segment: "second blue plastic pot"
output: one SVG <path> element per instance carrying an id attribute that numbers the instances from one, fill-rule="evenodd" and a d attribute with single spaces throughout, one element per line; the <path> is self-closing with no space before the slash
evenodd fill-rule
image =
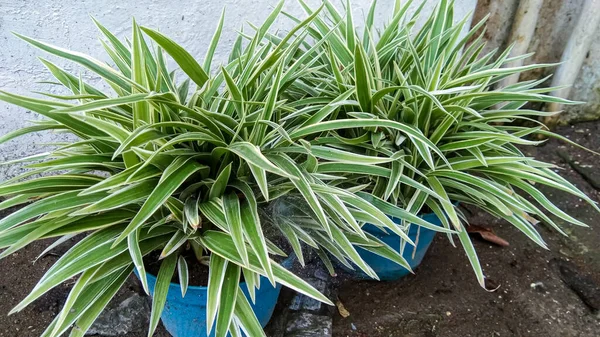
<path id="1" fill-rule="evenodd" d="M 406 243 L 402 255 L 413 270 L 420 264 L 432 241 L 436 233 L 435 231 L 413 224 L 409 228 L 408 236 L 416 243 L 416 248 Z M 407 269 L 385 258 L 358 247 L 357 251 L 364 261 L 372 268 L 382 281 L 396 280 L 410 273 Z M 393 233 L 387 234 L 375 226 L 367 223 L 363 228 L 365 231 L 375 236 L 394 249 L 400 252 L 401 237 Z M 419 216 L 423 219 L 435 225 L 442 226 L 439 219 L 434 213 L 430 213 Z M 359 278 L 371 279 L 371 278 L 357 267 L 353 270 L 347 270 Z M 401 219 L 391 219 L 396 223 L 400 223 Z"/>
<path id="2" fill-rule="evenodd" d="M 201 286 L 189 286 L 184 298 L 181 294 L 181 286 L 177 283 L 170 283 L 169 289 L 164 309 L 161 316 L 162 323 L 167 331 L 174 337 L 206 337 L 206 313 L 207 287 Z M 256 302 L 252 303 L 245 283 L 241 283 L 242 290 L 251 303 L 254 312 L 263 327 L 268 323 L 273 313 L 282 286 L 278 283 L 274 288 L 266 277 L 261 277 L 260 288 L 256 290 Z M 152 296 L 156 282 L 156 276 L 147 273 L 147 278 L 149 289 Z M 295 258 L 293 254 L 280 264 L 286 268 L 290 268 Z M 214 337 L 214 327 L 210 335 Z"/>

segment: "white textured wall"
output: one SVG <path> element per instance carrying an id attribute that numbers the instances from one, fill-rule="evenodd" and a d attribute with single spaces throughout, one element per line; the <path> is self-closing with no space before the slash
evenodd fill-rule
<path id="1" fill-rule="evenodd" d="M 97 39 L 99 35 L 90 17 L 94 17 L 121 38 L 130 36 L 131 20 L 134 16 L 139 24 L 159 29 L 186 48 L 193 55 L 202 60 L 222 9 L 226 7 L 226 17 L 222 37 L 213 62 L 213 67 L 226 58 L 230 46 L 235 40 L 237 31 L 245 22 L 262 23 L 278 0 L 149 0 L 145 1 L 103 0 L 0 0 L 0 89 L 24 95 L 37 90 L 47 90 L 48 85 L 35 83 L 53 79 L 36 57 L 41 56 L 51 59 L 67 69 L 77 69 L 73 65 L 49 56 L 15 37 L 11 32 L 15 32 L 73 50 L 86 53 L 102 60 L 109 60 Z M 20 137 L 0 146 L 0 162 L 10 159 L 45 151 L 43 144 L 63 139 L 65 135 L 42 133 Z M 27 121 L 38 118 L 34 113 L 0 102 L 0 135 L 28 125 Z M 456 0 L 455 18 L 461 18 L 474 10 L 477 0 Z M 382 23 L 392 12 L 394 0 L 379 0 L 376 22 Z M 371 0 L 352 0 L 355 21 L 359 23 L 370 7 Z M 0 181 L 15 176 L 21 169 L 17 167 L 0 166 Z M 302 18 L 306 16 L 295 0 L 287 0 L 285 10 Z M 274 28 L 285 30 L 290 27 L 290 22 L 277 22 Z M 438 1 L 429 0 L 425 12 L 429 12 Z M 84 72 L 83 77 L 94 84 L 97 80 Z M 307 0 L 314 8 L 320 4 L 318 0 Z M 416 0 L 413 8 L 422 1 Z"/>

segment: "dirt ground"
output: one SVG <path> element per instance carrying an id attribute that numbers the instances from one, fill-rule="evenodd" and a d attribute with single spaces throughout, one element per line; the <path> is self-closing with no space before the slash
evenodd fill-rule
<path id="1" fill-rule="evenodd" d="M 334 315 L 333 337 L 401 337 L 465 336 L 572 336 L 591 337 L 600 335 L 600 317 L 561 278 L 566 279 L 576 291 L 581 291 L 593 307 L 599 305 L 600 289 L 600 227 L 600 215 L 578 198 L 560 192 L 547 190 L 550 199 L 564 210 L 590 225 L 590 229 L 565 225 L 571 236 L 563 237 L 540 224 L 540 231 L 548 243 L 549 251 L 540 248 L 510 225 L 475 210 L 469 218 L 470 223 L 491 227 L 501 237 L 509 241 L 510 246 L 503 248 L 476 239 L 475 245 L 491 288 L 499 287 L 496 291 L 488 292 L 479 287 L 462 248 L 453 248 L 445 236 L 438 235 L 415 275 L 394 282 L 346 281 L 340 285 L 339 298 L 351 314 L 348 318 Z M 551 139 L 545 146 L 526 150 L 527 154 L 563 167 L 561 174 L 584 191 L 596 201 L 600 201 L 600 194 L 559 156 L 558 151 L 566 153 L 600 181 L 600 157 Z M 600 123 L 594 122 L 560 128 L 559 133 L 596 151 L 600 151 Z M 564 270 L 572 262 L 576 270 Z M 578 283 L 587 284 L 582 291 Z"/>
<path id="2" fill-rule="evenodd" d="M 590 307 L 600 303 L 600 289 L 594 287 L 600 280 L 600 215 L 584 204 L 578 198 L 554 191 L 548 191 L 552 200 L 563 209 L 589 224 L 591 228 L 566 227 L 571 234 L 567 239 L 540 225 L 540 229 L 550 248 L 550 252 L 538 247 L 508 224 L 493 219 L 475 210 L 469 217 L 470 223 L 492 227 L 499 236 L 510 242 L 510 246 L 503 248 L 479 240 L 475 244 L 490 286 L 498 290 L 489 292 L 479 288 L 462 248 L 452 248 L 445 236 L 438 235 L 416 274 L 395 282 L 347 281 L 341 283 L 338 290 L 339 298 L 351 314 L 348 318 L 334 315 L 333 337 L 363 337 L 498 336 L 600 336 L 600 318 Z M 0 262 L 0 337 L 38 337 L 59 311 L 72 284 L 61 285 L 21 312 L 10 316 L 6 315 L 33 287 L 42 275 L 58 258 L 53 254 L 31 263 L 49 242 L 38 242 Z M 564 168 L 560 173 L 582 189 L 595 200 L 600 200 L 600 194 L 559 156 L 558 150 L 562 150 L 600 179 L 600 158 L 552 139 L 545 146 L 529 149 L 527 153 L 543 160 L 555 163 Z M 559 129 L 560 133 L 596 151 L 600 151 L 600 122 L 579 124 Z M 119 296 L 135 291 L 136 283 L 132 280 Z M 168 337 L 167 333 L 160 327 L 155 336 Z M 142 337 L 144 332 L 127 336 Z M 0 218 L 8 214 L 0 212 Z M 590 303 L 585 304 L 582 297 Z"/>
<path id="3" fill-rule="evenodd" d="M 61 245 L 51 253 L 33 263 L 36 258 L 52 242 L 48 240 L 35 243 L 20 251 L 0 261 L 0 337 L 38 337 L 58 314 L 73 284 L 69 283 L 59 285 L 46 294 L 19 313 L 8 316 L 8 312 L 25 297 L 43 275 L 71 245 L 67 244 Z M 116 305 L 135 292 L 139 292 L 138 282 L 132 275 L 121 291 L 115 296 L 114 303 Z M 170 336 L 160 324 L 154 337 L 166 337 Z M 143 332 L 130 334 L 126 337 L 146 337 L 147 333 Z M 0 211 L 0 219 L 7 214 Z"/>

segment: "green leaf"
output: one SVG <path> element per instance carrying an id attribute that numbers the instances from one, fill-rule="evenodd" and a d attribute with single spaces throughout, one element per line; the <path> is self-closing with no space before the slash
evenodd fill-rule
<path id="1" fill-rule="evenodd" d="M 266 158 L 261 151 L 257 146 L 251 143 L 247 142 L 236 142 L 236 143 L 229 145 L 226 149 L 234 153 L 239 156 L 247 162 L 263 170 L 271 172 L 289 178 L 294 178 L 291 176 L 283 170 L 275 165 Z"/>
<path id="2" fill-rule="evenodd" d="M 193 197 L 189 197 L 186 201 L 184 207 L 184 211 L 187 222 L 191 225 L 193 229 L 197 229 L 201 224 L 201 219 L 199 215 L 199 210 L 198 206 L 199 204 L 200 198 Z"/>
<path id="3" fill-rule="evenodd" d="M 16 194 L 31 193 L 41 194 L 46 193 L 51 193 L 83 189 L 103 180 L 99 177 L 90 175 L 78 175 L 62 174 L 64 175 L 49 176 L 11 184 L 0 184 L 0 196 Z"/>
<path id="4" fill-rule="evenodd" d="M 454 208 L 454 206 L 448 196 L 443 186 L 436 177 L 428 177 L 427 181 L 432 189 L 435 192 L 443 198 L 439 200 L 444 210 L 448 216 L 451 221 L 453 225 L 457 230 L 461 230 L 462 227 L 461 222 Z"/>
<path id="5" fill-rule="evenodd" d="M 77 190 L 59 194 L 54 196 L 48 197 L 33 203 L 15 212 L 14 212 L 0 220 L 0 233 L 7 230 L 37 216 L 52 212 L 76 207 L 98 201 L 107 194 L 102 193 L 98 193 L 85 196 L 78 196 L 79 192 Z"/>
<path id="6" fill-rule="evenodd" d="M 296 255 L 300 264 L 304 267 L 305 266 L 304 255 L 300 241 L 297 234 L 294 230 L 292 222 L 285 219 L 279 221 L 278 226 L 281 231 L 283 235 L 287 240 L 292 248 L 293 251 Z"/>
<path id="7" fill-rule="evenodd" d="M 237 299 L 235 303 L 235 316 L 243 327 L 245 332 L 250 336 L 261 337 L 266 337 L 265 333 L 252 308 L 250 304 L 246 298 L 242 290 L 238 286 L 237 293 Z"/>
<path id="8" fill-rule="evenodd" d="M 111 240 L 122 228 L 111 227 L 105 230 L 96 232 L 85 238 L 63 255 L 45 274 L 36 285 L 29 295 L 16 306 L 12 309 L 12 313 L 20 311 L 29 304 L 54 287 L 81 272 L 100 264 L 126 251 L 127 247 L 125 243 L 113 249 L 110 248 Z"/>
<path id="9" fill-rule="evenodd" d="M 199 238 L 203 245 L 213 253 L 218 255 L 240 266 L 244 265 L 231 238 L 228 234 L 215 231 L 206 231 L 203 236 Z M 276 281 L 281 284 L 326 304 L 333 305 L 333 303 L 313 287 L 295 275 L 278 264 L 272 261 L 271 263 Z M 249 262 L 248 269 L 265 276 L 264 270 L 260 266 L 258 259 L 252 251 L 249 251 Z"/>
<path id="10" fill-rule="evenodd" d="M 76 308 L 84 307 L 86 310 L 81 313 L 74 326 L 69 337 L 83 337 L 96 319 L 105 308 L 118 291 L 126 281 L 131 272 L 131 268 L 124 268 L 115 274 L 116 277 L 110 280 L 111 282 L 104 287 L 97 290 L 87 288 L 85 292 L 95 296 L 93 302 L 86 305 L 80 305 L 79 297 L 74 306 Z M 65 331 L 69 325 L 65 326 L 63 324 L 61 331 Z M 76 310 L 75 310 L 75 312 L 81 312 Z"/>
<path id="11" fill-rule="evenodd" d="M 403 267 L 412 273 L 412 269 L 410 265 L 404 258 L 398 250 L 391 247 L 376 237 L 369 234 L 369 239 L 373 242 L 380 244 L 376 246 L 370 245 L 361 245 L 361 248 L 375 254 L 385 258 Z"/>
<path id="12" fill-rule="evenodd" d="M 244 234 L 251 246 L 267 276 L 273 285 L 275 284 L 272 268 L 270 263 L 266 241 L 262 230 L 260 221 L 256 212 L 250 204 L 250 202 L 242 203 L 241 210 L 241 225 L 243 226 Z"/>
<path id="13" fill-rule="evenodd" d="M 144 88 L 133 82 L 105 64 L 97 60 L 82 53 L 71 51 L 35 40 L 31 38 L 15 33 L 16 36 L 24 40 L 34 46 L 47 52 L 57 56 L 77 63 L 89 69 L 103 78 L 117 85 L 127 93 L 130 89 L 132 85 L 139 89 L 143 90 Z"/>
<path id="14" fill-rule="evenodd" d="M 473 245 L 466 230 L 464 229 L 458 232 L 458 236 L 467 256 L 476 275 L 478 282 L 481 287 L 485 288 L 485 277 L 482 270 L 481 265 L 477 256 L 477 254 Z"/>
<path id="15" fill-rule="evenodd" d="M 258 186 L 266 202 L 270 200 L 269 191 L 269 187 L 265 170 L 255 165 L 248 163 L 250 164 L 248 164 L 252 174 L 255 179 Z"/>
<path id="16" fill-rule="evenodd" d="M 329 227 L 328 220 L 315 192 L 312 189 L 310 183 L 303 173 L 289 157 L 280 156 L 272 158 L 290 175 L 298 178 L 291 181 L 306 201 L 316 216 L 324 230 L 331 236 L 331 231 Z"/>
<path id="17" fill-rule="evenodd" d="M 240 330 L 240 328 L 236 320 L 235 319 L 235 315 L 234 318 L 231 322 L 229 329 L 229 334 L 230 332 L 231 337 L 243 337 L 242 333 Z"/>
<path id="18" fill-rule="evenodd" d="M 233 317 L 237 297 L 241 273 L 240 272 L 240 267 L 234 264 L 227 263 L 225 273 L 222 285 L 222 293 L 226 296 L 221 296 L 220 300 L 218 313 L 216 322 L 215 337 L 226 337 L 229 330 L 230 324 Z"/>
<path id="19" fill-rule="evenodd" d="M 245 120 L 244 98 L 239 88 L 233 79 L 224 67 L 222 67 L 221 70 L 225 79 L 227 87 L 234 101 L 233 104 L 235 105 L 237 114 L 241 121 Z M 240 128 L 242 124 L 244 123 L 240 123 Z"/>
<path id="20" fill-rule="evenodd" d="M 346 0 L 346 32 L 345 32 L 348 48 L 350 50 L 355 50 L 355 26 L 353 21 L 352 12 L 349 0 Z"/>
<path id="21" fill-rule="evenodd" d="M 75 216 L 91 214 L 119 208 L 130 204 L 137 203 L 147 198 L 156 186 L 157 180 L 153 179 L 130 185 L 115 192 L 87 206 L 72 213 L 71 216 Z"/>
<path id="22" fill-rule="evenodd" d="M 190 236 L 181 230 L 177 230 L 165 245 L 160 255 L 160 259 L 162 259 L 173 254 L 182 246 L 188 241 L 189 237 Z"/>
<path id="23" fill-rule="evenodd" d="M 356 94 L 361 107 L 362 111 L 367 112 L 371 112 L 371 87 L 372 79 L 371 79 L 367 56 L 366 56 L 362 46 L 363 45 L 357 44 L 354 49 L 355 65 L 354 67 L 356 84 Z"/>
<path id="24" fill-rule="evenodd" d="M 132 260 L 137 271 L 144 290 L 146 294 L 150 294 L 144 265 L 142 252 L 141 252 L 139 244 L 140 239 L 139 235 L 140 229 L 138 228 L 129 234 L 127 238 L 129 250 Z"/>
<path id="25" fill-rule="evenodd" d="M 8 209 L 9 208 L 28 202 L 37 198 L 37 194 L 31 193 L 33 194 L 28 194 L 16 195 L 10 198 L 8 198 L 0 202 L 0 210 Z"/>
<path id="26" fill-rule="evenodd" d="M 393 161 L 391 165 L 391 172 L 389 181 L 384 194 L 384 199 L 388 199 L 392 194 L 398 185 L 398 184 L 403 173 L 404 165 L 398 161 Z"/>
<path id="27" fill-rule="evenodd" d="M 50 112 L 56 108 L 44 102 L 40 102 L 39 100 L 0 91 L 0 100 L 34 111 L 40 114 L 64 125 L 79 135 L 94 136 L 102 136 L 106 135 L 101 131 L 89 124 L 74 117 L 67 114 L 62 114 Z"/>
<path id="28" fill-rule="evenodd" d="M 240 202 L 237 195 L 234 192 L 223 196 L 223 207 L 226 220 L 229 226 L 231 236 L 235 244 L 239 254 L 245 266 L 248 264 L 248 255 L 244 238 L 244 228 L 242 221 L 240 207 Z"/>
<path id="29" fill-rule="evenodd" d="M 220 172 L 215 181 L 211 187 L 209 194 L 209 199 L 219 198 L 223 196 L 226 189 L 228 185 L 228 182 L 230 178 L 232 167 L 231 163 Z"/>
<path id="30" fill-rule="evenodd" d="M 114 169 L 121 169 L 125 166 L 120 162 L 112 161 L 108 156 L 102 155 L 94 155 L 90 154 L 74 155 L 75 154 L 61 158 L 43 161 L 42 162 L 28 165 L 31 168 L 50 168 L 54 170 L 71 169 L 96 169 L 108 171 L 112 171 Z"/>
<path id="31" fill-rule="evenodd" d="M 212 60 L 218 43 L 220 38 L 224 21 L 225 12 L 225 8 L 223 8 L 217 27 L 214 34 L 212 38 L 204 60 L 203 67 L 206 71 L 210 71 L 211 67 Z"/>
<path id="32" fill-rule="evenodd" d="M 260 275 L 251 271 L 251 270 L 244 268 L 242 268 L 242 274 L 246 288 L 248 291 L 249 296 L 252 303 L 256 303 L 256 289 L 261 287 L 260 286 Z"/>
<path id="33" fill-rule="evenodd" d="M 33 222 L 29 224 L 36 223 L 40 225 L 33 230 L 25 235 L 21 235 L 18 240 L 0 254 L 0 259 L 4 258 L 29 244 L 34 241 L 39 239 L 54 230 L 62 227 L 79 219 L 76 218 L 64 217 L 66 211 L 61 211 L 50 214 L 36 222 Z M 20 227 L 16 227 L 16 231 L 19 231 Z M 2 236 L 6 235 L 8 233 L 4 232 Z"/>
<path id="34" fill-rule="evenodd" d="M 164 49 L 175 61 L 188 76 L 200 87 L 204 86 L 204 85 L 209 78 L 205 71 L 191 55 L 182 47 L 164 35 L 154 30 L 144 27 L 140 28 Z"/>
<path id="35" fill-rule="evenodd" d="M 8 141 L 26 134 L 33 133 L 41 131 L 50 130 L 58 130 L 65 129 L 64 125 L 56 124 L 51 124 L 47 125 L 36 125 L 18 129 L 8 133 L 0 137 L 0 145 Z"/>
<path id="36" fill-rule="evenodd" d="M 120 270 L 90 285 L 85 287 L 85 291 L 79 294 L 72 306 L 73 310 L 68 310 L 62 324 L 57 325 L 58 315 L 54 320 L 42 334 L 41 337 L 59 336 L 73 325 L 70 336 L 83 336 L 89 327 L 119 289 L 131 273 L 131 268 L 127 267 Z"/>
<path id="37" fill-rule="evenodd" d="M 341 119 L 332 121 L 322 122 L 316 125 L 313 125 L 300 128 L 289 134 L 292 139 L 297 139 L 305 137 L 312 134 L 333 130 L 355 128 L 380 127 L 395 129 L 404 133 L 413 139 L 422 143 L 442 157 L 442 154 L 431 141 L 426 138 L 421 131 L 410 125 L 405 124 L 389 120 L 363 119 Z"/>
<path id="38" fill-rule="evenodd" d="M 218 203 L 216 198 L 209 201 L 199 204 L 199 208 L 203 215 L 205 217 L 212 223 L 224 231 L 229 232 L 229 225 L 225 218 L 222 208 L 221 204 Z"/>
<path id="39" fill-rule="evenodd" d="M 147 93 L 139 93 L 126 96 L 117 97 L 113 98 L 106 98 L 92 101 L 88 103 L 77 105 L 70 107 L 53 110 L 54 112 L 66 114 L 67 113 L 83 112 L 99 110 L 106 109 L 123 105 L 144 101 L 148 95 Z"/>
<path id="40" fill-rule="evenodd" d="M 160 319 L 160 317 L 164 308 L 171 280 L 174 273 L 177 262 L 177 254 L 172 254 L 162 261 L 157 277 L 152 300 L 152 308 L 149 326 L 148 337 L 152 337 Z"/>
<path id="41" fill-rule="evenodd" d="M 142 169 L 140 169 L 141 164 L 137 164 L 109 177 L 86 189 L 81 192 L 80 195 L 85 195 L 116 188 L 126 184 L 128 182 L 132 184 L 138 182 L 148 179 L 160 176 L 162 171 L 153 166 L 147 166 Z M 135 178 L 131 179 L 131 178 L 135 172 Z"/>
<path id="42" fill-rule="evenodd" d="M 350 260 L 355 264 L 368 275 L 372 278 L 379 280 L 378 276 L 373 270 L 362 258 L 356 250 L 352 244 L 344 234 L 337 226 L 331 226 L 332 235 L 335 243 L 345 254 L 349 260 Z"/>
<path id="43" fill-rule="evenodd" d="M 342 191 L 337 191 L 339 198 L 346 203 L 356 208 L 361 210 L 367 214 L 371 218 L 373 223 L 388 228 L 401 237 L 410 244 L 414 246 L 414 243 L 403 230 L 378 208 L 370 203 L 355 195 L 348 192 Z M 334 190 L 331 188 L 327 190 Z"/>
<path id="44" fill-rule="evenodd" d="M 334 211 L 342 217 L 358 235 L 366 238 L 364 233 L 361 227 L 351 213 L 345 204 L 340 200 L 338 196 L 328 193 L 318 193 L 319 197 L 325 201 Z"/>
<path id="45" fill-rule="evenodd" d="M 119 155 L 128 150 L 132 147 L 137 146 L 143 147 L 143 146 L 151 141 L 168 137 L 168 135 L 161 133 L 156 130 L 149 127 L 139 127 L 135 130 L 126 139 L 122 141 L 120 146 L 114 151 L 112 158 L 113 160 L 119 156 Z M 147 106 L 137 107 L 138 110 L 143 109 L 149 110 Z M 137 118 L 144 118 L 148 119 L 151 117 L 143 115 Z"/>
<path id="46" fill-rule="evenodd" d="M 103 34 L 110 42 L 113 46 L 120 57 L 129 64 L 131 61 L 131 53 L 127 47 L 111 32 L 92 16 L 94 23 Z"/>
<path id="47" fill-rule="evenodd" d="M 281 84 L 281 80 L 283 69 L 283 63 L 280 63 L 277 69 L 277 73 L 267 96 L 264 108 L 260 117 L 256 119 L 254 128 L 253 128 L 251 133 L 250 138 L 253 143 L 261 144 L 263 141 L 266 128 L 265 124 L 259 124 L 260 121 L 271 121 L 273 113 L 275 112 L 275 107 Z"/>
<path id="48" fill-rule="evenodd" d="M 94 215 L 88 215 L 80 219 L 74 218 L 76 220 L 69 223 L 48 233 L 44 238 L 73 234 L 77 234 L 88 231 L 104 229 L 108 227 L 126 222 L 135 216 L 135 212 L 131 210 L 121 209 L 118 209 L 109 211 Z"/>
<path id="49" fill-rule="evenodd" d="M 454 231 L 435 225 L 408 211 L 374 196 L 364 192 L 357 192 L 356 194 L 367 201 L 372 204 L 386 214 L 392 217 L 403 220 L 407 222 L 416 224 L 425 228 L 440 232 L 455 233 Z"/>
<path id="50" fill-rule="evenodd" d="M 177 171 L 163 174 L 161 180 L 146 200 L 132 221 L 119 237 L 115 241 L 115 245 L 120 242 L 133 231 L 144 224 L 167 200 L 175 190 L 177 190 L 181 185 L 186 180 L 193 174 L 204 167 L 204 166 L 190 159 L 183 159 L 183 162 L 180 166 L 180 162 L 176 161 L 172 163 L 169 167 L 178 166 Z"/>
<path id="51" fill-rule="evenodd" d="M 178 277 L 181 290 L 181 294 L 184 298 L 187 291 L 189 282 L 189 277 L 188 266 L 186 261 L 184 257 L 180 255 L 178 258 L 177 268 L 178 272 Z"/>
<path id="52" fill-rule="evenodd" d="M 223 291 L 223 286 L 228 263 L 229 261 L 216 254 L 212 254 L 210 257 L 209 274 L 209 278 L 207 288 L 207 316 L 206 314 L 207 320 L 206 324 L 207 330 L 207 335 L 210 335 L 216 318 Z"/>
<path id="53" fill-rule="evenodd" d="M 347 151 L 336 149 L 331 147 L 314 145 L 315 146 L 311 146 L 311 153 L 316 157 L 332 161 L 339 162 L 362 164 L 369 164 L 371 165 L 385 163 L 395 160 L 397 158 L 391 157 L 384 157 L 368 156 L 354 153 Z"/>

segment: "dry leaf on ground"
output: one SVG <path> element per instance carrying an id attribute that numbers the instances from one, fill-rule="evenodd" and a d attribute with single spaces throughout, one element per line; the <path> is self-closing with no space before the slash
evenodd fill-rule
<path id="1" fill-rule="evenodd" d="M 345 318 L 349 316 L 350 316 L 350 312 L 346 309 L 342 302 L 338 298 L 336 302 L 336 306 L 340 315 Z"/>
<path id="2" fill-rule="evenodd" d="M 509 246 L 509 242 L 496 235 L 493 230 L 482 226 L 476 225 L 470 225 L 466 228 L 468 233 L 475 233 L 480 235 L 482 239 L 500 246 L 504 247 Z"/>

